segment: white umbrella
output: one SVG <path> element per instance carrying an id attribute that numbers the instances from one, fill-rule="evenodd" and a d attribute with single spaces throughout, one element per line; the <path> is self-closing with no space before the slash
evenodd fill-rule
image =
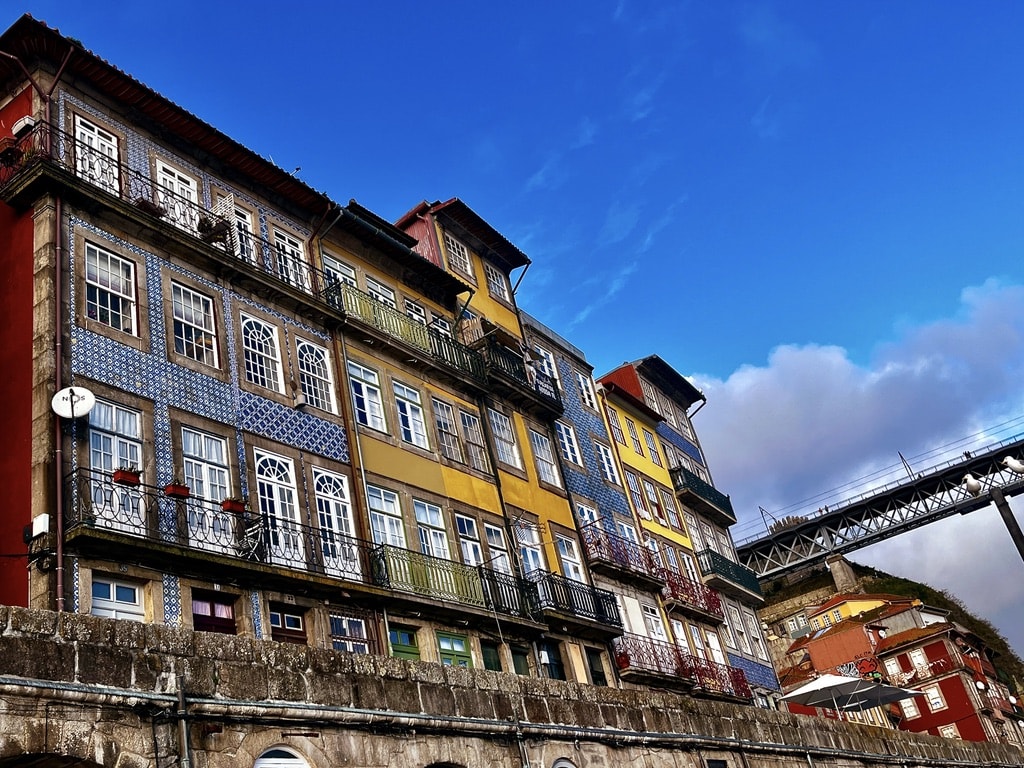
<path id="1" fill-rule="evenodd" d="M 797 703 L 807 706 L 828 708 L 847 711 L 861 711 L 921 694 L 921 690 L 907 689 L 859 678 L 825 674 L 813 680 L 782 697 L 783 701 Z"/>

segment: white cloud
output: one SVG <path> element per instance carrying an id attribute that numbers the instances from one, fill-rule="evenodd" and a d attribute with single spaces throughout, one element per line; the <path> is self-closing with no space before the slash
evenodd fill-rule
<path id="1" fill-rule="evenodd" d="M 990 282 L 963 290 L 960 305 L 951 317 L 904 329 L 894 341 L 880 345 L 869 364 L 857 364 L 839 346 L 785 345 L 773 350 L 765 366 L 745 366 L 724 380 L 698 376 L 693 379 L 708 397 L 708 405 L 695 420 L 718 488 L 730 494 L 741 522 L 736 528 L 738 540 L 764 531 L 757 505 L 779 515 L 811 511 L 825 503 L 834 505 L 850 494 L 851 483 L 867 477 L 869 486 L 904 475 L 898 451 L 918 470 L 1010 435 L 978 433 L 986 426 L 1003 423 L 1005 429 L 1020 430 L 1024 401 L 1024 286 Z M 880 568 L 948 590 L 991 619 L 1000 616 L 1000 626 L 1019 650 L 1024 650 L 1024 566 L 1016 555 L 994 510 L 988 509 L 960 519 L 943 521 L 852 555 Z M 847 490 L 832 496 L 830 490 L 842 487 Z M 975 434 L 972 444 L 960 439 Z"/>

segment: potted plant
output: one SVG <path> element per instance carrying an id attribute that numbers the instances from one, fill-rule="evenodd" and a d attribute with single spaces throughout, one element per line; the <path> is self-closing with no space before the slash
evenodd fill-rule
<path id="1" fill-rule="evenodd" d="M 226 512 L 236 514 L 243 514 L 245 511 L 247 502 L 245 497 L 227 497 L 220 502 L 221 508 Z"/>
<path id="2" fill-rule="evenodd" d="M 190 497 L 190 490 L 189 486 L 180 481 L 178 478 L 173 478 L 171 482 L 164 486 L 164 491 L 165 495 L 173 498 L 184 499 Z"/>
<path id="3" fill-rule="evenodd" d="M 145 197 L 141 197 L 135 200 L 136 207 L 143 211 L 159 218 L 165 216 L 168 211 L 162 206 Z"/>
<path id="4" fill-rule="evenodd" d="M 225 219 L 212 219 L 206 216 L 200 216 L 197 224 L 197 228 L 201 239 L 208 243 L 213 243 L 217 242 L 222 243 L 226 242 L 230 231 L 230 225 Z"/>
<path id="5" fill-rule="evenodd" d="M 138 486 L 140 483 L 140 471 L 133 465 L 126 465 L 115 469 L 113 473 L 113 482 L 120 485 L 129 486 Z"/>

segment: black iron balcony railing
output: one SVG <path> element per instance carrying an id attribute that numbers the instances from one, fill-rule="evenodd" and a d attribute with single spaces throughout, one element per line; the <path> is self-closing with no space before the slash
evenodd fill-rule
<path id="1" fill-rule="evenodd" d="M 77 140 L 72 135 L 40 122 L 29 133 L 17 140 L 6 140 L 0 149 L 0 191 L 23 172 L 42 162 L 56 166 L 135 206 L 141 211 L 156 218 L 166 220 L 188 234 L 209 243 L 229 243 L 233 229 L 227 217 L 204 207 L 198 200 L 162 185 L 145 175 L 123 164 L 100 148 Z"/>
<path id="2" fill-rule="evenodd" d="M 554 574 L 541 571 L 534 571 L 527 575 L 527 584 L 536 612 L 551 611 L 603 624 L 614 630 L 622 627 L 622 621 L 615 598 L 612 592 Z"/>
<path id="3" fill-rule="evenodd" d="M 246 509 L 234 501 L 217 502 L 190 494 L 187 488 L 161 488 L 140 483 L 137 477 L 124 478 L 118 473 L 78 469 L 68 478 L 66 524 L 69 532 L 84 527 L 118 533 L 210 553 L 407 592 L 430 598 L 450 601 L 531 619 L 531 605 L 522 579 L 481 566 L 470 566 L 392 546 L 379 545 L 346 535 L 326 527 L 315 527 Z"/>
<path id="4" fill-rule="evenodd" d="M 699 511 L 714 518 L 727 526 L 736 523 L 736 517 L 729 497 L 716 489 L 710 484 L 685 467 L 679 466 L 670 470 L 674 488 L 683 500 L 695 507 Z"/>
<path id="5" fill-rule="evenodd" d="M 641 635 L 625 634 L 612 640 L 615 661 L 620 673 L 626 676 L 633 675 L 654 675 L 677 678 L 680 683 L 691 684 L 690 667 L 684 663 L 683 655 L 678 646 L 668 642 L 655 640 Z"/>
<path id="6" fill-rule="evenodd" d="M 664 570 L 665 586 L 662 591 L 662 597 L 667 604 L 674 604 L 688 610 L 697 612 L 721 621 L 725 619 L 720 597 L 716 591 L 699 582 L 695 581 L 672 570 Z"/>
<path id="7" fill-rule="evenodd" d="M 592 569 L 599 571 L 611 569 L 620 572 L 633 574 L 648 582 L 664 583 L 665 579 L 662 568 L 655 564 L 650 551 L 637 543 L 616 534 L 604 530 L 595 523 L 591 523 L 580 529 L 584 552 Z"/>
<path id="8" fill-rule="evenodd" d="M 714 580 L 723 589 L 730 592 L 735 592 L 734 587 L 738 586 L 746 592 L 758 597 L 762 594 L 755 572 L 748 568 L 727 558 L 719 553 L 709 549 L 704 549 L 696 555 L 701 572 L 704 577 Z"/>
<path id="9" fill-rule="evenodd" d="M 395 590 L 409 592 L 435 599 L 464 604 L 517 616 L 529 617 L 528 607 L 520 581 L 511 575 L 503 574 L 481 566 L 472 566 L 394 546 L 381 544 L 373 549 L 374 577 L 377 584 Z"/>
<path id="10" fill-rule="evenodd" d="M 417 322 L 370 296 L 341 282 L 337 277 L 312 265 L 302 250 L 283 240 L 273 242 L 237 224 L 232 206 L 219 203 L 212 211 L 187 195 L 160 185 L 149 177 L 120 163 L 116 158 L 42 122 L 20 139 L 7 139 L 0 143 L 0 192 L 24 171 L 41 162 L 50 163 L 133 205 L 144 214 L 173 224 L 186 234 L 215 247 L 255 272 L 271 277 L 418 349 L 446 367 L 480 380 L 486 376 L 484 360 L 478 352 Z"/>
<path id="11" fill-rule="evenodd" d="M 562 404 L 558 388 L 552 377 L 534 365 L 528 366 L 522 354 L 507 347 L 492 337 L 487 337 L 486 342 L 480 348 L 486 363 L 488 372 L 495 372 L 514 381 L 516 385 L 537 395 L 551 407 L 561 413 Z"/>
<path id="12" fill-rule="evenodd" d="M 119 474 L 79 468 L 68 480 L 66 522 L 68 530 L 84 526 L 230 557 L 260 562 L 361 583 L 371 583 L 371 544 L 326 528 L 317 528 L 240 508 L 232 502 L 219 502 L 192 495 L 180 495 L 180 490 L 150 486 L 131 480 L 114 480 Z"/>

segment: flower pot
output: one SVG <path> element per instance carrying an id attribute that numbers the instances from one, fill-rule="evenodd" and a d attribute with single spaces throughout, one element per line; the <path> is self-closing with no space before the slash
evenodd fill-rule
<path id="1" fill-rule="evenodd" d="M 182 499 L 190 497 L 190 488 L 186 485 L 178 483 L 170 483 L 164 487 L 164 494 L 169 497 Z"/>
<path id="2" fill-rule="evenodd" d="M 131 486 L 138 486 L 140 483 L 140 472 L 123 469 L 116 469 L 113 474 L 113 482 L 120 485 Z"/>
<path id="3" fill-rule="evenodd" d="M 220 506 L 226 512 L 237 514 L 242 514 L 245 510 L 245 504 L 242 500 L 228 498 L 221 501 Z"/>

